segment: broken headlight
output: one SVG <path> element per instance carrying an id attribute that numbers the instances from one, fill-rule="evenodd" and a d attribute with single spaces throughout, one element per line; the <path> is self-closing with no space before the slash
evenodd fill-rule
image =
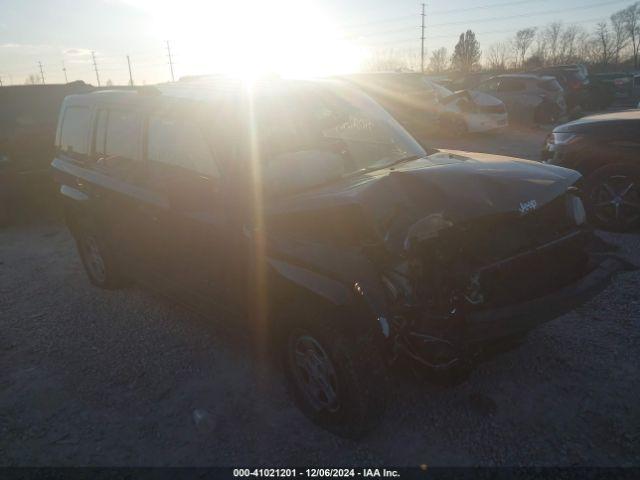
<path id="1" fill-rule="evenodd" d="M 582 200 L 577 196 L 572 194 L 568 194 L 566 198 L 566 204 L 567 214 L 570 219 L 577 225 L 581 225 L 585 223 L 586 219 L 586 213 L 583 204 Z"/>

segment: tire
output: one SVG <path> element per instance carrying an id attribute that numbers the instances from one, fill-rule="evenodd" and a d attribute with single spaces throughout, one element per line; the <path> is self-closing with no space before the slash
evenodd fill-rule
<path id="1" fill-rule="evenodd" d="M 281 331 L 279 346 L 287 387 L 299 409 L 314 423 L 341 437 L 356 439 L 362 437 L 376 426 L 384 412 L 387 401 L 389 379 L 386 366 L 373 338 L 373 332 L 350 332 L 344 326 L 353 319 L 332 309 L 299 302 L 291 305 L 283 315 L 285 324 Z"/>
<path id="2" fill-rule="evenodd" d="M 587 213 L 592 224 L 601 229 L 618 232 L 628 232 L 638 228 L 640 224 L 640 168 L 632 165 L 622 164 L 614 164 L 599 168 L 587 177 L 584 188 Z"/>
<path id="3" fill-rule="evenodd" d="M 80 224 L 75 230 L 74 235 L 77 249 L 86 273 L 91 283 L 98 287 L 111 290 L 121 288 L 126 284 L 124 278 L 119 271 L 117 264 L 106 241 L 101 236 L 97 234 L 96 230 L 85 224 Z"/>
<path id="4" fill-rule="evenodd" d="M 466 123 L 462 117 L 455 115 L 445 115 L 440 118 L 439 126 L 442 134 L 454 138 L 458 138 L 463 136 L 468 133 L 468 128 Z"/>

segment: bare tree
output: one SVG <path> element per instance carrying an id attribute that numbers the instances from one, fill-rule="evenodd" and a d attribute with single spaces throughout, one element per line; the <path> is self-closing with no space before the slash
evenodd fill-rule
<path id="1" fill-rule="evenodd" d="M 620 12 L 622 15 L 624 28 L 626 29 L 629 40 L 630 38 L 633 54 L 634 69 L 639 67 L 638 59 L 640 48 L 640 2 L 637 2 L 624 9 Z"/>
<path id="2" fill-rule="evenodd" d="M 613 37 L 606 22 L 601 22 L 597 24 L 594 36 L 596 41 L 594 45 L 595 49 L 595 57 L 598 63 L 605 67 L 611 63 L 611 61 L 614 57 L 614 50 L 615 50 Z"/>
<path id="3" fill-rule="evenodd" d="M 376 50 L 366 63 L 365 69 L 371 71 L 390 71 L 411 70 L 413 62 L 413 55 L 407 52 L 404 52 L 392 49 Z"/>
<path id="4" fill-rule="evenodd" d="M 453 67 L 463 72 L 469 72 L 478 66 L 481 56 L 480 44 L 476 39 L 475 34 L 472 30 L 468 30 L 464 33 L 460 34 L 459 40 L 455 47 L 451 62 Z"/>
<path id="5" fill-rule="evenodd" d="M 561 40 L 561 33 L 563 29 L 562 22 L 553 22 L 545 27 L 543 34 L 548 51 L 547 54 L 548 63 L 554 65 L 558 64 L 559 58 L 558 60 Z"/>
<path id="6" fill-rule="evenodd" d="M 576 41 L 582 29 L 574 24 L 565 28 L 561 33 L 559 43 L 557 63 L 570 63 L 578 59 L 576 54 L 577 48 Z"/>
<path id="7" fill-rule="evenodd" d="M 37 74 L 30 74 L 25 80 L 25 85 L 31 85 L 40 84 L 41 82 L 41 77 Z"/>
<path id="8" fill-rule="evenodd" d="M 625 25 L 625 15 L 624 11 L 618 11 L 610 17 L 614 46 L 614 60 L 616 64 L 620 64 L 620 54 L 627 44 L 629 39 L 629 33 Z"/>
<path id="9" fill-rule="evenodd" d="M 530 28 L 526 28 L 518 31 L 513 41 L 513 47 L 516 59 L 516 65 L 523 66 L 526 56 L 526 54 L 533 42 L 535 38 L 536 28 L 532 27 Z"/>
<path id="10" fill-rule="evenodd" d="M 448 53 L 446 47 L 442 47 L 433 51 L 430 58 L 429 65 L 429 71 L 433 73 L 438 73 L 442 72 L 446 70 L 448 66 Z"/>
<path id="11" fill-rule="evenodd" d="M 500 71 L 506 70 L 506 65 L 507 65 L 509 46 L 504 42 L 493 43 L 489 49 L 487 56 L 487 60 L 489 68 L 493 70 Z"/>

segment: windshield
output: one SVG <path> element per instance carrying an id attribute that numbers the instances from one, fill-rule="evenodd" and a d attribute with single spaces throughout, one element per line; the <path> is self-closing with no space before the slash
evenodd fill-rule
<path id="1" fill-rule="evenodd" d="M 425 156 L 426 152 L 387 112 L 368 96 L 353 88 L 337 84 L 315 85 L 301 86 L 260 98 L 257 102 L 257 126 L 262 161 L 268 163 L 293 153 L 317 151 L 319 159 L 325 151 L 342 157 L 342 175 L 385 167 L 404 159 Z"/>

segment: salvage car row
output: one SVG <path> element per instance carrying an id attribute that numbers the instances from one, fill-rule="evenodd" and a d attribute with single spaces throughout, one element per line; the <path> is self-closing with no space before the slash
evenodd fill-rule
<path id="1" fill-rule="evenodd" d="M 488 343 L 522 337 L 533 327 L 558 316 L 595 295 L 627 264 L 614 256 L 592 252 L 592 234 L 580 193 L 581 175 L 574 170 L 548 164 L 480 153 L 440 151 L 424 147 L 364 90 L 377 98 L 387 95 L 376 79 L 366 77 L 319 81 L 265 80 L 247 89 L 242 83 L 217 77 L 191 80 L 137 90 L 67 96 L 61 110 L 52 169 L 64 204 L 65 216 L 90 282 L 101 288 L 122 288 L 135 279 L 207 313 L 221 307 L 231 311 L 281 363 L 294 400 L 310 420 L 339 435 L 358 438 L 376 426 L 388 399 L 388 369 L 402 360 L 438 372 L 465 372 Z M 448 112 L 501 106 L 469 93 L 449 94 L 431 85 L 437 118 Z M 390 109 L 406 100 L 392 95 L 380 101 Z"/>

